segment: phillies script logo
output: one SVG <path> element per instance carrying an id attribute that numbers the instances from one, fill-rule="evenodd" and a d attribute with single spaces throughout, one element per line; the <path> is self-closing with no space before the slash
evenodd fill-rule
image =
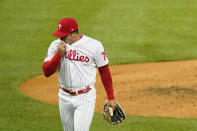
<path id="1" fill-rule="evenodd" d="M 79 53 L 76 52 L 76 50 L 69 50 L 71 51 L 67 51 L 65 54 L 65 58 L 70 60 L 72 61 L 76 61 L 87 62 L 85 63 L 89 62 L 89 58 L 86 56 L 82 56 L 84 55 L 79 56 Z"/>

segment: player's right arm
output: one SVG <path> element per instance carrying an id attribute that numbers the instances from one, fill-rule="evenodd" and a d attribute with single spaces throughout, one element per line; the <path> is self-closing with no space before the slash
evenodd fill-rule
<path id="1" fill-rule="evenodd" d="M 47 57 L 46 57 L 44 62 L 42 66 L 43 72 L 46 77 L 48 77 L 55 73 L 60 63 L 62 56 L 66 50 L 66 44 L 62 41 L 61 40 L 60 44 L 54 46 L 56 47 L 52 47 L 55 45 L 52 45 L 49 47 Z"/>

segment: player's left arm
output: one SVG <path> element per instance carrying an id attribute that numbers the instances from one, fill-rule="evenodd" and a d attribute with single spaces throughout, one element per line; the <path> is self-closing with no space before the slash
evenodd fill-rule
<path id="1" fill-rule="evenodd" d="M 114 100 L 115 99 L 113 90 L 113 86 L 111 74 L 109 69 L 108 64 L 107 65 L 100 67 L 98 67 L 99 72 L 101 77 L 102 82 L 105 88 L 108 98 L 108 100 Z"/>
<path id="2" fill-rule="evenodd" d="M 113 85 L 112 78 L 108 64 L 102 67 L 98 67 L 99 72 L 101 77 L 101 79 L 106 91 L 108 99 L 107 102 L 107 106 L 114 108 L 116 106 L 117 102 L 116 103 L 113 89 Z"/>
<path id="3" fill-rule="evenodd" d="M 98 43 L 95 54 L 95 60 L 101 77 L 102 82 L 105 88 L 105 90 L 107 94 L 108 99 L 107 101 L 107 105 L 113 108 L 114 108 L 117 103 L 116 104 L 113 88 L 113 84 L 111 75 L 110 70 L 108 65 L 109 61 L 105 52 L 104 53 L 104 48 L 102 44 L 103 43 Z"/>
<path id="4" fill-rule="evenodd" d="M 117 124 L 121 122 L 125 119 L 125 115 L 124 112 L 118 103 L 116 102 L 113 89 L 113 85 L 112 78 L 109 67 L 108 66 L 108 61 L 109 63 L 107 56 L 104 51 L 102 44 L 99 45 L 101 46 L 98 46 L 96 58 L 96 62 L 101 78 L 103 84 L 105 88 L 107 94 L 108 100 L 107 100 L 105 105 L 104 106 L 104 118 L 106 118 L 107 117 L 109 122 L 112 124 Z"/>

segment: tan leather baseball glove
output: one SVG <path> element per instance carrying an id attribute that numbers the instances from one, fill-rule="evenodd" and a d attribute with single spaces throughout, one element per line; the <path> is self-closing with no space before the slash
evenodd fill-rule
<path id="1" fill-rule="evenodd" d="M 113 110 L 111 107 L 107 107 L 107 104 L 105 104 L 104 107 L 104 111 L 103 115 L 105 120 L 107 120 L 110 124 L 115 125 L 116 125 L 126 119 L 124 118 L 126 117 L 125 114 L 119 104 L 117 104 Z"/>

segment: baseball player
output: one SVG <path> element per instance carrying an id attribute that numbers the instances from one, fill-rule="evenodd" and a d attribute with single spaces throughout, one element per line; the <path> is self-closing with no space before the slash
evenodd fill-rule
<path id="1" fill-rule="evenodd" d="M 71 18 L 65 18 L 60 20 L 58 26 L 58 30 L 52 34 L 54 35 L 52 36 L 59 37 L 59 39 L 53 41 L 49 47 L 48 52 L 43 64 L 43 71 L 45 76 L 48 77 L 54 73 L 58 70 L 58 76 L 60 85 L 59 94 L 58 92 L 59 100 L 59 109 L 62 123 L 64 131 L 87 131 L 89 130 L 94 112 L 95 103 L 96 95 L 96 91 L 94 86 L 96 74 L 96 70 L 98 67 L 99 72 L 107 94 L 108 99 L 106 103 L 108 107 L 114 108 L 117 104 L 114 97 L 112 81 L 111 75 L 108 66 L 108 59 L 104 51 L 103 44 L 99 41 L 82 34 L 78 33 L 78 25 L 75 19 Z"/>

